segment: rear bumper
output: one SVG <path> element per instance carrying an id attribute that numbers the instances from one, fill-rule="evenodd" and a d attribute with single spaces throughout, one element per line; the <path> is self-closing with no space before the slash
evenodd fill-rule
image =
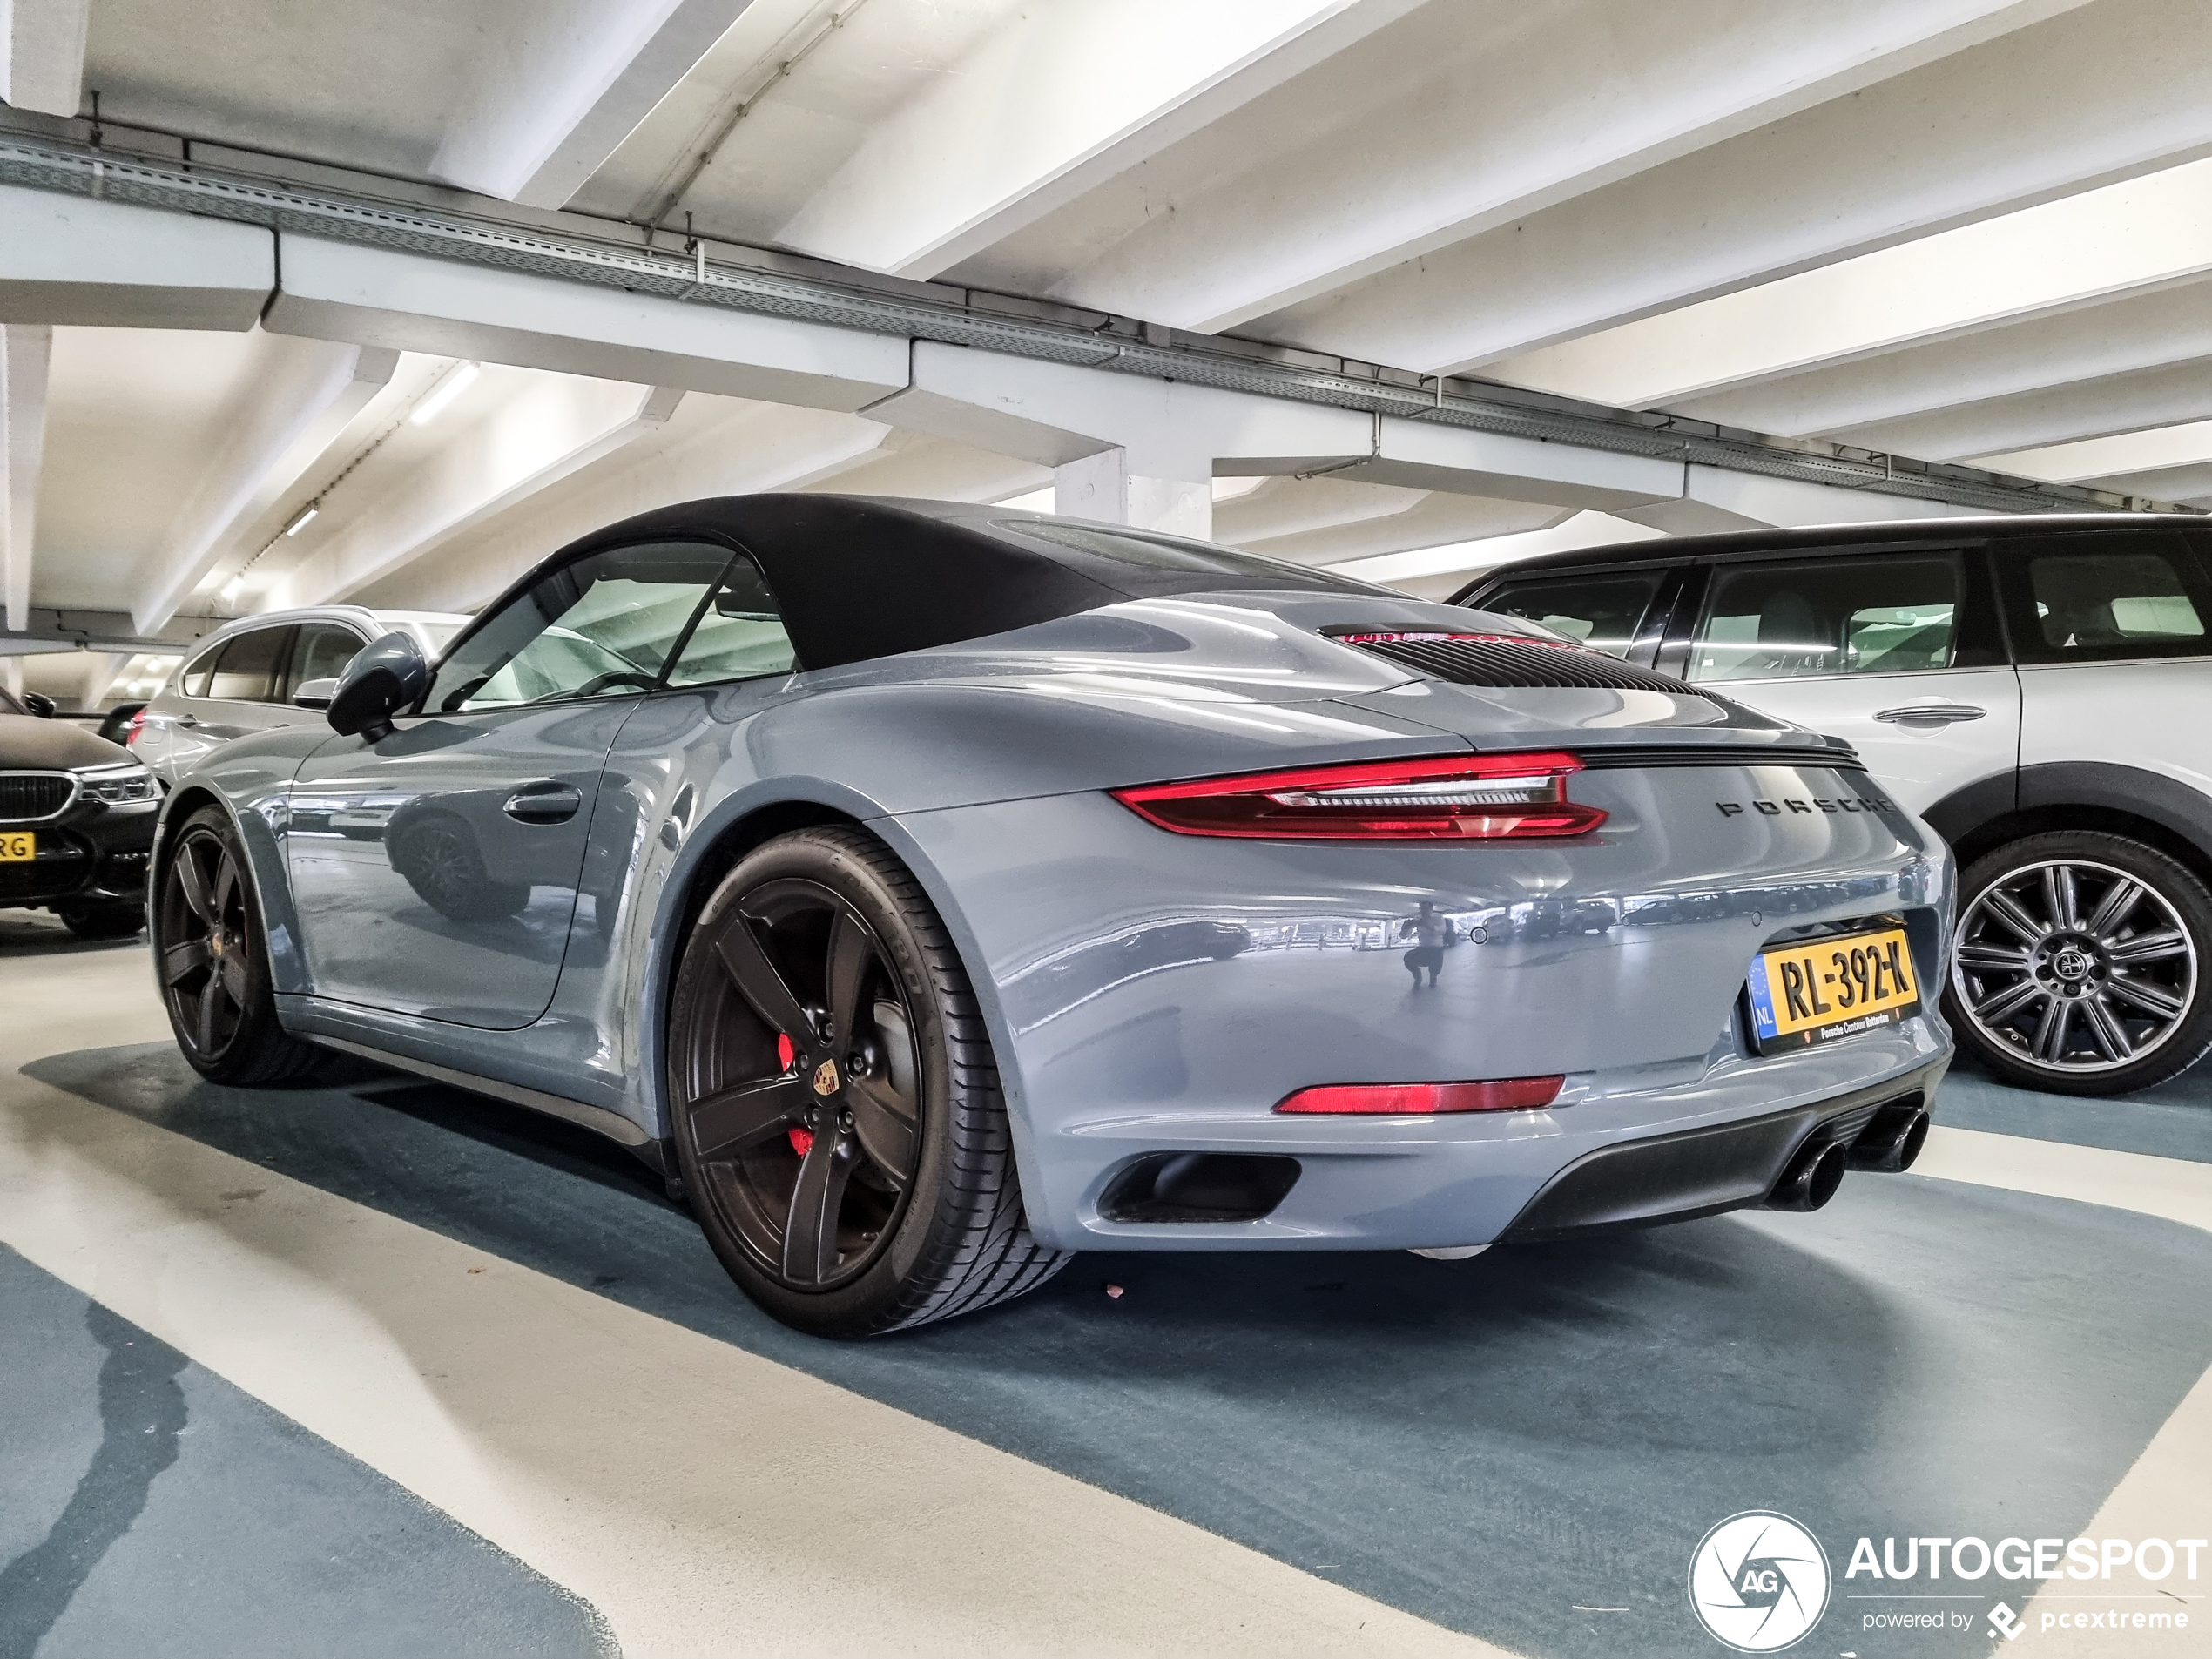
<path id="1" fill-rule="evenodd" d="M 1501 1243 L 1537 1243 L 1709 1216 L 1760 1203 L 1772 1191 L 1801 1147 L 1852 1140 L 1885 1109 L 1911 1102 L 1929 1105 L 1947 1064 L 1946 1057 L 1912 1073 L 1827 1100 L 1755 1118 L 1618 1143 L 1586 1153 L 1550 1179 L 1499 1237 Z"/>

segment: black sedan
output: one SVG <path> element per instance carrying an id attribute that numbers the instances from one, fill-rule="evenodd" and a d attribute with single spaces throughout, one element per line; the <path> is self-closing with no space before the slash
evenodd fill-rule
<path id="1" fill-rule="evenodd" d="M 145 927 L 144 884 L 161 792 L 152 773 L 120 746 L 52 717 L 52 704 L 35 694 L 20 699 L 0 689 L 0 907 L 44 907 L 56 912 L 73 933 L 87 938 L 123 938 Z"/>

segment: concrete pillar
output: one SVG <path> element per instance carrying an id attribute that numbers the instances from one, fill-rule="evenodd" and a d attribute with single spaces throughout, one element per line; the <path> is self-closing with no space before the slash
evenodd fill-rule
<path id="1" fill-rule="evenodd" d="M 23 690 L 23 665 L 21 657 L 10 656 L 0 658 L 0 685 L 11 693 L 20 696 Z"/>
<path id="2" fill-rule="evenodd" d="M 1055 513 L 1204 540 L 1211 537 L 1212 499 L 1210 461 L 1204 476 L 1196 480 L 1132 475 L 1127 450 L 1117 447 L 1055 468 Z"/>

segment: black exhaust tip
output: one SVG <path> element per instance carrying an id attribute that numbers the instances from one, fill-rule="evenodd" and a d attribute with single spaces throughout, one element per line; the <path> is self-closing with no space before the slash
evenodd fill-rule
<path id="1" fill-rule="evenodd" d="M 1930 1117 L 1918 1096 L 1884 1109 L 1853 1141 L 1848 1153 L 1850 1167 L 1879 1172 L 1902 1172 L 1912 1168 L 1924 1146 L 1930 1129 Z"/>
<path id="2" fill-rule="evenodd" d="M 1822 1208 L 1833 1197 L 1844 1177 L 1847 1163 L 1845 1147 L 1838 1142 L 1800 1149 L 1765 1201 L 1765 1208 L 1807 1213 Z"/>

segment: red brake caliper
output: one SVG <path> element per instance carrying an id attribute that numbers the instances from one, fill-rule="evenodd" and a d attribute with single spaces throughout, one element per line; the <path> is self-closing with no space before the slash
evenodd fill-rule
<path id="1" fill-rule="evenodd" d="M 779 1062 L 783 1072 L 788 1074 L 795 1066 L 797 1052 L 795 1046 L 787 1034 L 779 1033 L 777 1042 Z M 812 1130 L 800 1127 L 793 1126 L 787 1130 L 787 1136 L 795 1152 L 803 1158 L 811 1149 L 814 1138 Z"/>

